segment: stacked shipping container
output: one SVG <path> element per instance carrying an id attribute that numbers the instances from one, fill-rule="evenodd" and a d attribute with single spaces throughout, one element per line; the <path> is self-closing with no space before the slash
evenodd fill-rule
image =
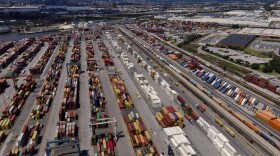
<path id="1" fill-rule="evenodd" d="M 172 106 L 168 106 L 164 107 L 161 108 L 160 112 L 156 113 L 156 115 L 155 117 L 158 123 L 164 128 L 169 127 L 178 126 L 182 128 L 183 128 L 183 117 L 180 112 L 179 112 Z"/>

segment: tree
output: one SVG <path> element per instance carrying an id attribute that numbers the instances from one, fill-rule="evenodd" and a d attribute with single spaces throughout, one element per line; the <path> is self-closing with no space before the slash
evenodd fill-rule
<path id="1" fill-rule="evenodd" d="M 275 71 L 278 73 L 280 73 L 280 66 L 279 66 L 275 68 Z"/>
<path id="2" fill-rule="evenodd" d="M 259 68 L 259 64 L 255 63 L 254 62 L 251 66 L 252 69 L 258 70 Z"/>
<path id="3" fill-rule="evenodd" d="M 241 59 L 237 59 L 236 62 L 238 64 L 240 64 L 244 61 Z"/>
<path id="4" fill-rule="evenodd" d="M 270 73 L 274 70 L 273 69 L 270 65 L 266 65 L 263 69 L 263 72 L 266 73 Z"/>

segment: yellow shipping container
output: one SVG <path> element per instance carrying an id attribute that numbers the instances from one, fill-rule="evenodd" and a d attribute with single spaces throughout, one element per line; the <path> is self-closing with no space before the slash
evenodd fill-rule
<path id="1" fill-rule="evenodd" d="M 148 132 L 149 131 L 145 131 L 144 133 L 147 140 L 148 141 L 150 142 L 151 140 L 151 138 Z"/>
<path id="2" fill-rule="evenodd" d="M 156 115 L 156 119 L 158 122 L 162 120 L 161 119 L 157 113 Z"/>
<path id="3" fill-rule="evenodd" d="M 136 155 L 138 156 L 142 156 L 142 153 L 140 149 L 139 148 L 136 152 Z"/>
<path id="4" fill-rule="evenodd" d="M 140 124 L 138 120 L 135 121 L 138 126 Z"/>
<path id="5" fill-rule="evenodd" d="M 153 147 L 149 147 L 151 148 L 149 150 L 151 154 L 154 154 L 155 152 Z"/>
<path id="6" fill-rule="evenodd" d="M 133 118 L 131 114 L 128 114 L 129 121 L 133 121 Z"/>
<path id="7" fill-rule="evenodd" d="M 10 129 L 10 120 L 7 119 L 7 122 L 5 124 L 5 128 L 6 130 Z"/>
<path id="8" fill-rule="evenodd" d="M 106 141 L 107 140 L 103 139 L 103 148 L 106 149 L 107 149 Z"/>
<path id="9" fill-rule="evenodd" d="M 5 119 L 2 124 L 1 127 L 2 130 L 6 130 L 6 127 L 5 126 L 7 122 L 7 119 Z"/>
<path id="10" fill-rule="evenodd" d="M 162 118 L 163 120 L 163 115 L 160 113 L 162 112 L 158 112 L 158 114 L 161 120 Z"/>
<path id="11" fill-rule="evenodd" d="M 178 116 L 179 120 L 181 120 L 182 121 L 184 117 L 183 117 L 181 113 L 177 112 L 174 113 Z"/>
<path id="12" fill-rule="evenodd" d="M 0 123 L 0 130 L 2 130 L 2 127 L 1 126 L 4 120 L 1 120 Z"/>
<path id="13" fill-rule="evenodd" d="M 138 135 L 140 136 L 141 142 L 141 146 L 144 147 L 145 146 L 145 142 L 142 134 Z"/>
<path id="14" fill-rule="evenodd" d="M 21 104 L 18 106 L 18 110 L 21 110 L 22 109 L 22 105 Z"/>
<path id="15" fill-rule="evenodd" d="M 35 143 L 36 142 L 38 135 L 38 131 L 35 131 L 33 134 L 32 139 Z"/>

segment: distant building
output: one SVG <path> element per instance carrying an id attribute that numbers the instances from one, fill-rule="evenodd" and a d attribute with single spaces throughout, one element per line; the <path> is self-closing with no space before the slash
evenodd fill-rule
<path id="1" fill-rule="evenodd" d="M 217 46 L 222 47 L 238 48 L 242 48 L 243 49 L 248 45 L 254 40 L 256 36 L 254 35 L 235 34 L 231 34 L 231 35 L 217 43 Z"/>

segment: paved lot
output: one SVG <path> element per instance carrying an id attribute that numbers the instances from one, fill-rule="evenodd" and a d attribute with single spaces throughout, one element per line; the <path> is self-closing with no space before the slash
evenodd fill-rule
<path id="1" fill-rule="evenodd" d="M 280 45 L 279 47 L 279 42 L 266 41 L 260 40 L 262 39 L 258 39 L 256 40 L 251 44 L 251 48 L 255 50 L 258 50 L 266 52 L 273 52 L 278 55 L 279 53 Z"/>
<path id="2" fill-rule="evenodd" d="M 268 58 L 261 58 L 251 55 L 247 54 L 243 51 L 238 51 L 230 49 L 224 48 L 220 48 L 212 47 L 208 46 L 207 49 L 208 49 L 212 52 L 219 55 L 224 56 L 229 56 L 229 58 L 231 58 L 235 60 L 240 59 L 244 61 L 244 62 L 247 61 L 251 64 L 256 63 L 267 63 L 272 59 Z"/>
<path id="3" fill-rule="evenodd" d="M 78 134 L 80 142 L 80 146 L 81 150 L 88 150 L 92 149 L 91 146 L 90 139 L 91 141 L 91 135 L 89 127 L 90 117 L 91 119 L 90 104 L 89 94 L 88 83 L 87 62 L 86 59 L 86 47 L 84 39 L 82 39 L 81 46 L 81 71 L 82 73 L 80 75 L 80 88 L 79 95 L 80 93 L 79 99 L 80 107 L 78 111 L 79 116 L 79 120 L 78 124 L 79 130 Z M 89 151 L 90 155 L 93 155 L 93 151 Z"/>

